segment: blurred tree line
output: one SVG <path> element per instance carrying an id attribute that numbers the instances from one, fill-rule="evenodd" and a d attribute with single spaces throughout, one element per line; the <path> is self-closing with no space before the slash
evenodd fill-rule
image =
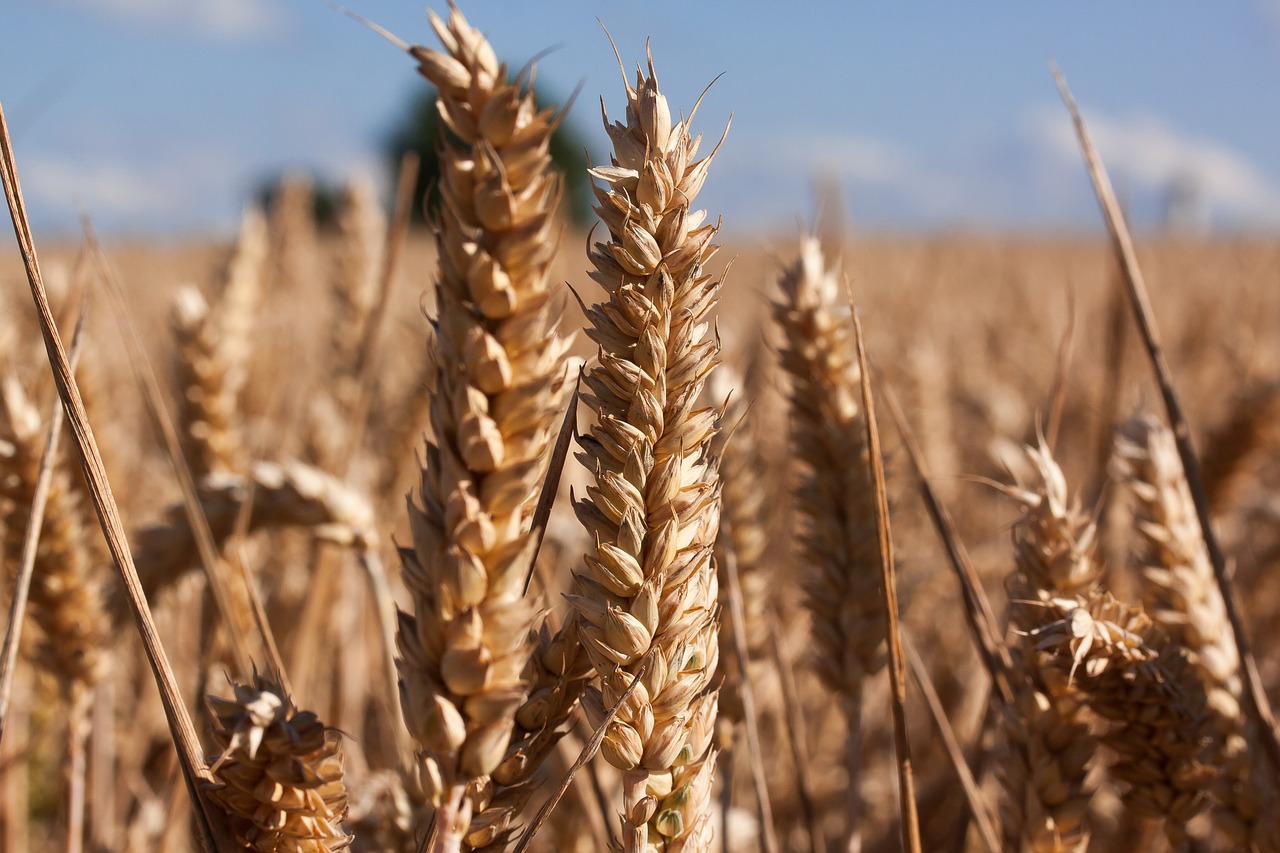
<path id="1" fill-rule="evenodd" d="M 412 151 L 419 155 L 421 164 L 415 192 L 414 221 L 421 224 L 434 212 L 439 202 L 438 186 L 440 175 L 438 154 L 439 136 L 444 130 L 436 106 L 436 91 L 432 86 L 416 87 L 411 101 L 387 134 L 382 147 L 383 159 L 389 178 L 388 185 L 394 186 L 396 173 L 404 153 Z M 576 226 L 585 226 L 591 222 L 593 201 L 587 169 L 588 163 L 585 140 L 565 119 L 550 139 L 550 154 L 554 165 L 564 176 L 563 214 Z M 314 174 L 312 178 L 314 214 L 318 228 L 329 228 L 335 224 L 343 193 L 343 185 Z M 279 193 L 282 178 L 278 176 L 261 183 L 255 197 L 264 209 L 270 210 Z M 559 108 L 559 102 L 535 87 L 535 101 L 540 110 L 549 106 Z"/>

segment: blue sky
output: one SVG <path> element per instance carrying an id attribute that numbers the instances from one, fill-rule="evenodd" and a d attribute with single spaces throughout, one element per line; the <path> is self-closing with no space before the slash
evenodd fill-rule
<path id="1" fill-rule="evenodd" d="M 733 127 L 700 200 L 733 231 L 791 228 L 814 212 L 814 178 L 840 183 L 853 226 L 881 230 L 1095 228 L 1098 216 L 1045 63 L 1055 58 L 1066 74 L 1138 224 L 1156 226 L 1171 185 L 1192 187 L 1194 218 L 1217 229 L 1275 230 L 1280 214 L 1280 0 L 1231 2 L 874 2 L 526 2 L 467 2 L 463 11 L 514 67 L 552 47 L 539 64 L 539 80 L 564 95 L 583 84 L 571 119 L 600 155 L 607 150 L 599 123 L 599 98 L 616 116 L 624 107 L 616 64 L 597 17 L 611 30 L 628 66 L 640 59 L 650 36 L 661 83 L 674 107 L 688 109 L 704 86 L 722 72 L 699 114 L 699 129 L 716 138 L 732 111 Z M 419 81 L 408 56 L 322 2 L 298 0 L 10 0 L 0 11 L 0 94 L 16 143 L 24 186 L 37 229 L 74 232 L 78 199 L 108 234 L 228 233 L 256 183 L 286 168 L 311 169 L 334 181 L 361 170 L 385 177 L 378 146 Z M 420 3 L 349 0 L 350 7 L 413 43 L 434 44 Z"/>

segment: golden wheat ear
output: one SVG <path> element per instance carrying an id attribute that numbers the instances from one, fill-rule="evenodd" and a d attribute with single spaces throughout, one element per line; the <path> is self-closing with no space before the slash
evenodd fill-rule
<path id="1" fill-rule="evenodd" d="M 312 712 L 298 711 L 280 686 L 257 676 L 250 684 L 233 684 L 233 699 L 208 698 L 213 719 L 210 735 L 220 750 L 210 767 L 216 781 L 209 791 L 210 799 L 224 809 L 230 829 L 243 850 L 264 853 L 330 853 L 348 848 L 353 840 L 341 826 L 347 812 L 347 792 L 344 783 L 340 733 L 323 725 Z"/>
<path id="2" fill-rule="evenodd" d="M 601 754 L 624 775 L 623 834 L 627 851 L 665 844 L 704 850 L 712 835 L 710 791 L 715 758 L 711 745 L 718 696 L 713 680 L 718 658 L 717 581 L 712 554 L 718 528 L 720 497 L 715 460 L 710 446 L 719 418 L 718 409 L 697 407 L 704 381 L 717 361 L 718 342 L 710 336 L 708 313 L 715 304 L 720 282 L 706 271 L 718 225 L 704 224 L 705 212 L 689 209 L 715 154 L 696 160 L 698 142 L 684 121 L 675 121 L 650 65 L 627 90 L 626 120 L 605 125 L 614 147 L 611 165 L 593 169 L 598 210 L 609 238 L 592 246 L 592 277 L 604 290 L 604 299 L 588 309 L 589 337 L 599 345 L 599 359 L 586 374 L 584 402 L 597 416 L 578 456 L 596 480 L 574 509 L 594 543 L 576 580 L 573 597 L 582 641 L 600 679 L 583 698 L 590 722 L 596 726 L 646 663 L 645 676 L 608 728 Z"/>
<path id="3" fill-rule="evenodd" d="M 446 19 L 429 15 L 444 50 L 410 47 L 421 73 L 438 88 L 440 114 L 449 132 L 440 147 L 441 202 L 435 225 L 439 264 L 430 400 L 432 440 L 427 446 L 417 498 L 408 508 L 414 547 L 402 550 L 403 577 L 413 605 L 401 618 L 397 637 L 404 717 L 421 748 L 423 782 L 437 807 L 432 850 L 458 850 L 478 808 L 475 794 L 500 767 L 509 749 L 517 713 L 527 698 L 526 666 L 532 652 L 536 602 L 524 594 L 525 577 L 538 541 L 530 526 L 551 446 L 561 420 L 567 339 L 561 335 L 548 273 L 558 242 L 555 214 L 562 186 L 551 166 L 549 144 L 558 116 L 537 108 L 532 91 L 522 80 L 512 81 L 485 38 L 454 7 Z"/>

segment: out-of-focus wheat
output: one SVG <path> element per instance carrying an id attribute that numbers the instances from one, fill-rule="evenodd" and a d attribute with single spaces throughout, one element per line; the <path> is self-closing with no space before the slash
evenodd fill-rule
<path id="1" fill-rule="evenodd" d="M 773 308 L 784 338 L 780 361 L 790 380 L 790 447 L 801 468 L 795 494 L 800 529 L 798 535 L 806 570 L 802 577 L 817 652 L 811 660 L 826 687 L 839 697 L 848 725 L 845 762 L 849 773 L 848 835 L 853 848 L 861 835 L 861 757 L 862 699 L 865 682 L 885 665 L 885 627 L 874 493 L 869 474 L 865 423 L 852 317 L 837 270 L 824 258 L 817 238 L 804 238 L 798 259 L 780 278 L 781 298 Z"/>
<path id="2" fill-rule="evenodd" d="M 1214 791 L 1221 807 L 1213 812 L 1220 829 L 1238 845 L 1275 850 L 1280 823 L 1275 816 L 1277 786 L 1249 748 L 1251 724 L 1241 707 L 1242 688 L 1240 663 L 1221 596 L 1204 544 L 1194 507 L 1171 431 L 1150 416 L 1139 416 L 1124 424 L 1117 432 L 1112 467 L 1135 497 L 1135 524 L 1140 543 L 1135 556 L 1142 570 L 1143 599 L 1151 606 L 1151 618 L 1181 646 L 1207 692 L 1209 712 L 1214 721 L 1215 763 L 1223 769 Z"/>
<path id="3" fill-rule="evenodd" d="M 1015 568 L 1007 582 L 1014 626 L 1024 633 L 1020 647 L 1012 649 L 1015 668 L 1013 708 L 1006 708 L 1002 719 L 1008 755 L 1002 766 L 1002 820 L 1006 849 L 1038 853 L 1085 850 L 1091 836 L 1086 822 L 1091 794 L 1084 781 L 1096 747 L 1080 694 L 1062 672 L 1044 665 L 1034 643 L 1027 641 L 1025 634 L 1043 624 L 1043 600 L 1087 593 L 1099 585 L 1100 569 L 1095 558 L 1096 526 L 1069 493 L 1064 475 L 1047 447 L 1026 448 L 1029 480 L 1007 490 L 1024 506 L 1025 514 L 1014 528 Z"/>

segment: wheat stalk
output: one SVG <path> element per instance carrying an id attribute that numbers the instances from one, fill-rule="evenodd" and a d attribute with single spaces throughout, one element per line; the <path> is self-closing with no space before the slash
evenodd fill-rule
<path id="1" fill-rule="evenodd" d="M 402 550 L 404 579 L 413 601 L 412 612 L 401 616 L 398 638 L 404 714 L 410 732 L 422 746 L 424 783 L 437 806 L 435 850 L 458 850 L 476 804 L 467 790 L 497 770 L 506 755 L 518 709 L 526 700 L 525 667 L 532 649 L 533 604 L 521 594 L 536 539 L 528 530 L 563 392 L 565 340 L 559 334 L 547 272 L 557 244 L 552 228 L 561 185 L 550 167 L 549 140 L 559 118 L 550 110 L 538 110 L 527 80 L 511 81 L 486 40 L 454 8 L 446 21 L 433 14 L 430 21 L 445 50 L 410 48 L 422 74 L 438 87 L 440 112 L 450 135 L 440 145 L 442 203 L 437 225 L 439 260 L 434 388 L 430 399 L 434 441 L 428 444 L 418 503 L 409 506 L 414 548 Z"/>
<path id="2" fill-rule="evenodd" d="M 609 727 L 601 754 L 624 774 L 623 830 L 626 850 L 704 850 L 710 843 L 710 790 L 715 758 L 711 746 L 717 699 L 712 680 L 718 657 L 716 610 L 717 586 L 712 553 L 718 525 L 719 489 L 710 443 L 720 413 L 697 407 L 704 381 L 715 362 L 718 345 L 708 338 L 708 316 L 720 284 L 704 270 L 716 248 L 711 242 L 719 226 L 704 223 L 705 212 L 689 210 L 716 152 L 697 160 L 700 138 L 691 137 L 688 120 L 674 121 L 649 59 L 648 74 L 638 68 L 634 87 L 628 83 L 625 122 L 604 123 L 614 146 L 610 165 L 592 169 L 599 212 L 610 237 L 591 248 L 592 276 L 607 296 L 588 310 L 588 336 L 600 346 L 598 362 L 586 373 L 584 401 L 598 417 L 578 456 L 596 480 L 574 509 L 595 544 L 588 552 L 571 600 L 578 612 L 581 639 L 600 679 L 584 698 L 589 720 L 598 725 L 644 664 L 647 673 Z"/>
<path id="3" fill-rule="evenodd" d="M 347 812 L 347 792 L 344 784 L 340 734 L 324 726 L 312 712 L 298 711 L 280 686 L 258 677 L 250 684 L 233 684 L 234 699 L 208 698 L 213 719 L 210 735 L 221 751 L 210 767 L 216 783 L 209 790 L 210 799 L 224 810 L 234 839 L 246 853 L 330 853 L 346 849 L 353 839 L 341 827 Z"/>

